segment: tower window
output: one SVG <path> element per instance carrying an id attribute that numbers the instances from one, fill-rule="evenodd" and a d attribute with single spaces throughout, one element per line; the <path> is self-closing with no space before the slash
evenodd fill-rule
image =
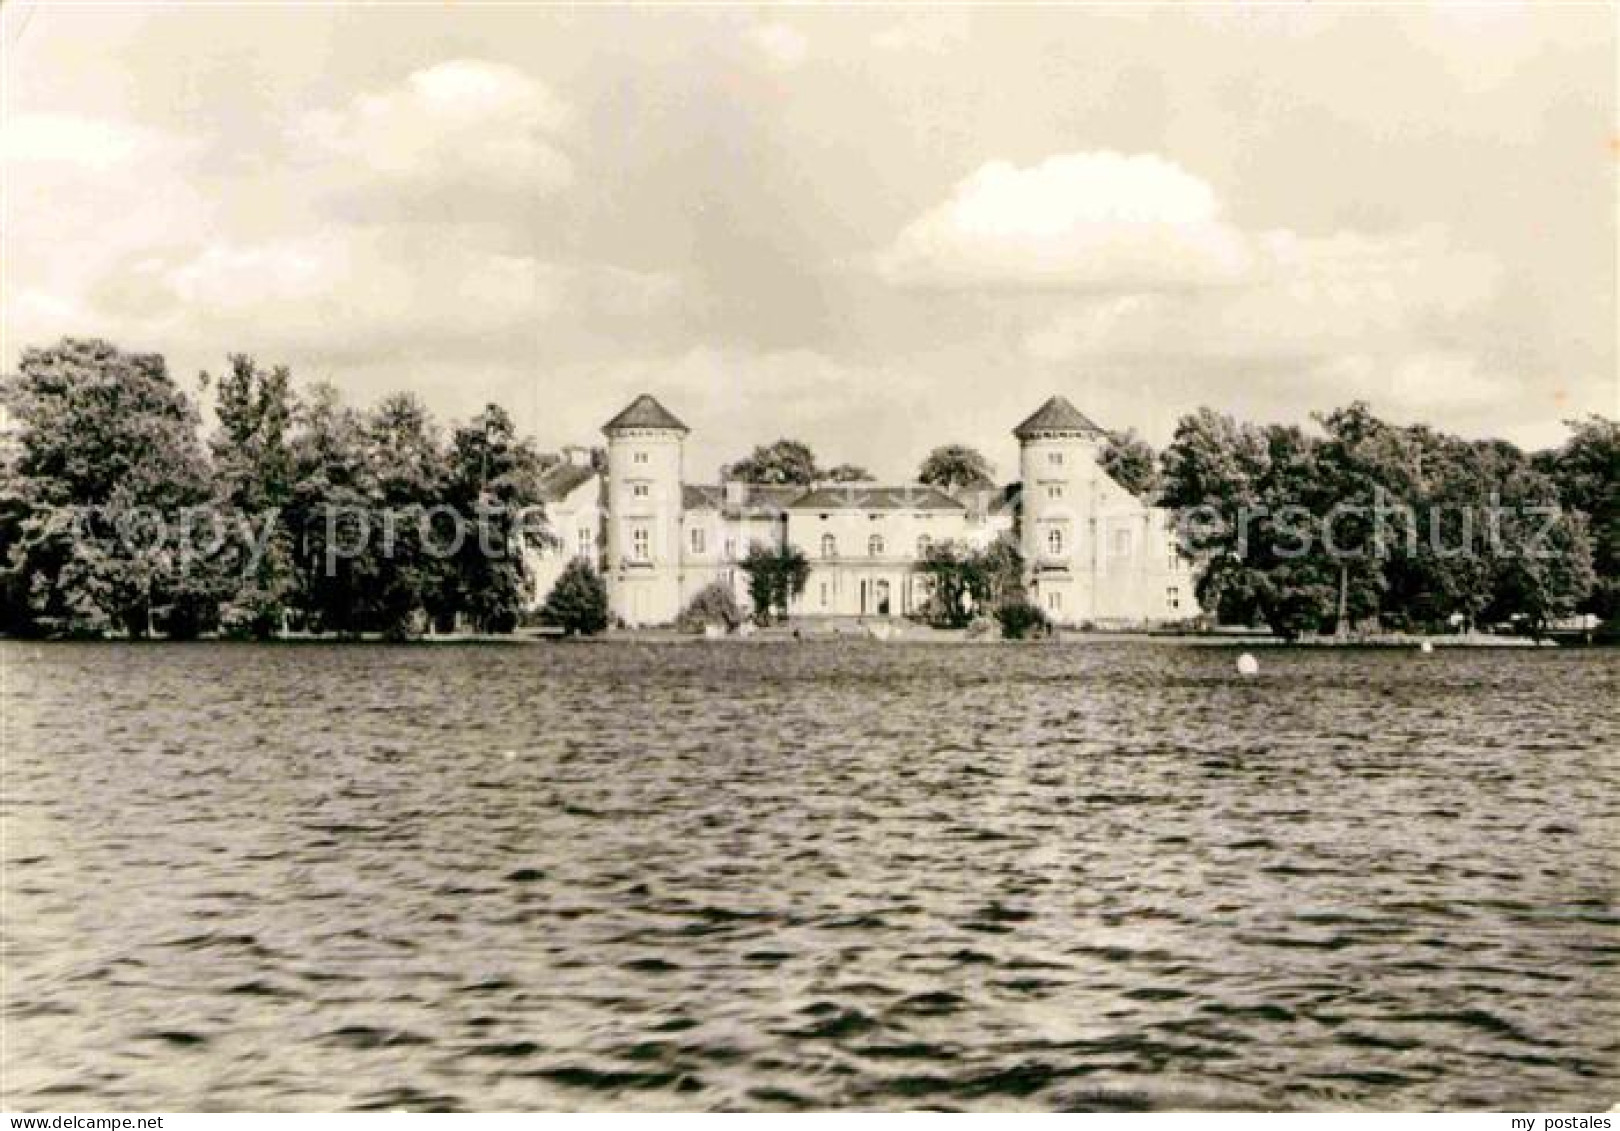
<path id="1" fill-rule="evenodd" d="M 1131 551 L 1131 534 L 1129 530 L 1115 530 L 1113 534 L 1113 552 L 1116 557 L 1130 556 Z"/>
<path id="2" fill-rule="evenodd" d="M 632 485 L 632 497 L 642 499 L 649 497 L 650 491 L 649 485 L 645 483 L 636 483 Z"/>
<path id="3" fill-rule="evenodd" d="M 1061 499 L 1064 493 L 1062 485 L 1058 484 L 1051 484 L 1046 487 L 1046 494 L 1048 499 Z"/>
<path id="4" fill-rule="evenodd" d="M 633 453 L 632 460 L 634 464 L 647 464 L 649 460 L 648 452 L 639 450 Z"/>
<path id="5" fill-rule="evenodd" d="M 829 533 L 823 535 L 821 539 L 821 557 L 830 559 L 837 556 L 837 546 L 835 537 Z"/>
<path id="6" fill-rule="evenodd" d="M 829 587 L 827 582 L 823 581 L 819 586 L 820 605 L 824 608 L 829 605 Z"/>
<path id="7" fill-rule="evenodd" d="M 930 536 L 926 534 L 921 534 L 917 540 L 917 554 L 918 558 L 925 558 L 931 547 L 931 540 Z"/>
<path id="8" fill-rule="evenodd" d="M 1170 586 L 1167 590 L 1167 604 L 1172 610 L 1176 610 L 1180 608 L 1179 588 Z"/>
<path id="9" fill-rule="evenodd" d="M 594 549 L 595 541 L 592 530 L 587 527 L 580 527 L 577 531 L 577 554 L 581 557 L 590 557 Z"/>
<path id="10" fill-rule="evenodd" d="M 1061 556 L 1064 552 L 1064 535 L 1062 529 L 1054 527 L 1047 532 L 1047 549 L 1050 556 Z"/>
<path id="11" fill-rule="evenodd" d="M 1048 460 L 1050 465 L 1062 465 L 1064 461 L 1062 451 L 1052 451 L 1048 453 Z"/>
<path id="12" fill-rule="evenodd" d="M 702 554 L 706 552 L 706 531 L 701 527 L 693 527 L 690 531 L 690 543 L 693 554 Z"/>
<path id="13" fill-rule="evenodd" d="M 632 527 L 631 538 L 631 554 L 633 559 L 639 561 L 647 561 L 650 557 L 650 533 L 647 527 L 643 526 Z"/>
<path id="14" fill-rule="evenodd" d="M 883 555 L 885 547 L 883 536 L 874 533 L 869 539 L 868 548 L 869 556 L 874 557 L 878 557 Z"/>
<path id="15" fill-rule="evenodd" d="M 1056 611 L 1062 609 L 1062 592 L 1053 590 L 1047 594 L 1047 606 L 1049 610 Z"/>

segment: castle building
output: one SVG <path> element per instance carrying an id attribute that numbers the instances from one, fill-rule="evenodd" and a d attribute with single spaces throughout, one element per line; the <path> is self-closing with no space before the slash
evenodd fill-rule
<path id="1" fill-rule="evenodd" d="M 629 626 L 669 625 L 697 592 L 717 581 L 729 586 L 745 609 L 749 602 L 746 576 L 738 564 L 752 544 L 798 547 L 810 563 L 809 582 L 788 611 L 794 619 L 900 617 L 922 613 L 928 598 L 927 579 L 915 567 L 931 545 L 951 541 L 981 548 L 1006 534 L 1019 539 L 1029 596 L 1059 625 L 1137 625 L 1178 621 L 1198 615 L 1190 566 L 1180 551 L 1168 512 L 1136 497 L 1108 476 L 1098 461 L 1105 432 L 1061 396 L 1054 396 L 1013 430 L 1020 444 L 1020 483 L 948 491 L 925 485 L 816 484 L 809 487 L 687 483 L 683 455 L 689 428 L 654 398 L 643 394 L 603 426 L 607 445 L 606 476 L 574 457 L 550 470 L 541 485 L 558 546 L 537 565 L 536 600 L 542 600 L 568 556 L 589 556 L 605 575 L 612 615 Z"/>

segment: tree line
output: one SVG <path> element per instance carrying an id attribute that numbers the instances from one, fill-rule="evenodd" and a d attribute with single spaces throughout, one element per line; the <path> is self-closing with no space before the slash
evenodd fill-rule
<path id="1" fill-rule="evenodd" d="M 0 466 L 0 631 L 53 636 L 228 634 L 267 637 L 290 631 L 400 637 L 431 627 L 510 632 L 531 600 L 527 551 L 547 545 L 539 478 L 557 457 L 538 451 L 498 405 L 446 428 L 411 394 L 393 394 L 366 411 L 347 405 L 329 384 L 296 391 L 289 370 L 233 354 L 225 372 L 199 382 L 213 396 L 216 426 L 204 437 L 197 408 L 158 355 L 126 352 L 100 339 L 68 339 L 24 351 L 17 372 L 0 381 L 0 398 L 11 421 Z M 1423 425 L 1391 425 L 1359 403 L 1315 418 L 1319 429 L 1246 423 L 1206 408 L 1183 418 L 1160 454 L 1131 431 L 1108 436 L 1098 450 L 1103 470 L 1143 499 L 1171 509 L 1196 568 L 1199 603 L 1225 623 L 1265 623 L 1284 636 L 1349 627 L 1420 628 L 1513 622 L 1534 632 L 1573 612 L 1620 618 L 1620 425 L 1596 415 L 1573 423 L 1562 446 L 1532 454 L 1499 440 L 1466 440 Z M 958 625 L 980 609 L 1021 604 L 1015 542 L 978 551 L 940 543 L 918 566 L 936 596 L 929 618 Z M 790 439 L 759 447 L 722 473 L 743 482 L 804 485 L 872 479 L 852 464 L 822 469 L 808 445 Z M 744 564 L 756 610 L 781 615 L 802 589 L 809 565 L 794 549 L 751 548 Z M 945 490 L 993 484 L 993 467 L 972 447 L 947 443 L 928 453 L 916 478 Z M 588 565 L 572 569 L 552 615 L 595 628 L 606 622 L 601 580 Z M 210 515 L 208 536 L 177 544 L 142 527 L 187 524 L 195 512 Z M 383 529 L 357 529 L 377 514 L 390 516 Z"/>
<path id="2" fill-rule="evenodd" d="M 296 393 L 286 367 L 261 367 L 247 355 L 234 355 L 217 380 L 203 373 L 200 385 L 213 391 L 217 428 L 204 440 L 197 408 L 158 355 L 125 352 L 104 340 L 66 339 L 51 347 L 25 349 L 17 373 L 5 379 L 3 397 L 14 427 L 0 471 L 0 626 L 13 634 L 84 637 L 118 634 L 188 638 L 212 632 L 265 638 L 293 630 L 349 636 L 370 632 L 398 638 L 430 626 L 509 631 L 527 603 L 530 581 L 523 551 L 547 537 L 537 523 L 540 476 L 550 460 L 517 434 L 509 414 L 494 404 L 464 423 L 443 430 L 415 396 L 395 393 L 366 412 L 347 405 L 329 384 Z"/>

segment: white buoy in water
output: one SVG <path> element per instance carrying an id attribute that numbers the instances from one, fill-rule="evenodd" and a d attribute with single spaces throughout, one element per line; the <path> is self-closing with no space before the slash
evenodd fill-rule
<path id="1" fill-rule="evenodd" d="M 1259 665 L 1257 660 L 1252 654 L 1242 653 L 1237 660 L 1236 666 L 1239 673 L 1244 676 L 1253 676 L 1259 673 Z"/>
<path id="2" fill-rule="evenodd" d="M 1434 646 L 1432 642 L 1425 640 L 1420 645 L 1420 651 L 1425 654 L 1433 653 L 1434 649 Z"/>

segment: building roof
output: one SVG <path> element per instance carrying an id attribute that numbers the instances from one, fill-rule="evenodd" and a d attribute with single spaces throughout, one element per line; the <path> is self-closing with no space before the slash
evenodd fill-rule
<path id="1" fill-rule="evenodd" d="M 788 507 L 793 510 L 864 510 L 959 511 L 965 509 L 962 503 L 943 491 L 927 485 L 874 486 L 866 484 L 854 483 L 818 487 L 805 492 Z"/>
<path id="2" fill-rule="evenodd" d="M 609 434 L 620 429 L 663 429 L 689 432 L 688 427 L 650 395 L 642 394 L 616 416 L 602 426 L 602 431 Z"/>
<path id="3" fill-rule="evenodd" d="M 1050 398 L 1033 414 L 1014 429 L 1014 435 L 1019 438 L 1042 432 L 1076 432 L 1099 435 L 1106 435 L 1102 429 L 1078 410 L 1064 397 L 1055 395 Z"/>
<path id="4" fill-rule="evenodd" d="M 709 509 L 722 512 L 731 518 L 744 514 L 757 517 L 783 514 L 787 507 L 805 493 L 808 488 L 798 485 L 745 485 L 741 502 L 727 502 L 726 485 L 683 485 L 683 510 Z"/>
<path id="5" fill-rule="evenodd" d="M 563 462 L 548 468 L 540 477 L 538 485 L 541 498 L 543 502 L 560 502 L 580 486 L 596 476 L 596 472 L 592 467 L 568 462 Z"/>
<path id="6" fill-rule="evenodd" d="M 971 513 L 989 515 L 1002 515 L 1016 513 L 1019 507 L 1022 486 L 1021 482 L 997 486 L 966 486 L 953 489 L 950 493 Z"/>

